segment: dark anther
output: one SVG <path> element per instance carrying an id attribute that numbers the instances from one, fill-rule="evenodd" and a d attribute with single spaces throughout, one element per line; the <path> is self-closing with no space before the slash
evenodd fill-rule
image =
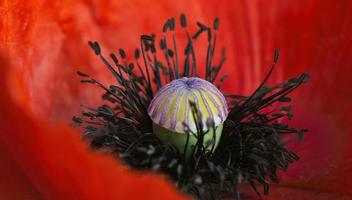
<path id="1" fill-rule="evenodd" d="M 78 75 L 82 77 L 90 77 L 90 76 L 82 72 L 78 71 L 76 72 L 77 74 Z"/>
<path id="2" fill-rule="evenodd" d="M 275 49 L 274 54 L 274 62 L 275 64 L 278 60 L 279 56 L 279 50 L 277 49 Z"/>
<path id="3" fill-rule="evenodd" d="M 121 57 L 121 58 L 125 58 L 126 56 L 126 55 L 125 51 L 121 48 L 119 49 L 119 53 Z"/>
<path id="4" fill-rule="evenodd" d="M 214 30 L 218 30 L 219 28 L 219 19 L 217 16 L 214 21 L 213 26 Z"/>
<path id="5" fill-rule="evenodd" d="M 174 56 L 174 52 L 170 49 L 169 48 L 167 52 L 170 57 L 173 57 Z"/>
<path id="6" fill-rule="evenodd" d="M 153 41 L 154 39 L 152 35 L 142 35 L 141 38 L 141 40 L 146 41 Z"/>
<path id="7" fill-rule="evenodd" d="M 207 30 L 209 28 L 207 26 L 199 22 L 197 22 L 198 27 L 203 31 Z"/>
<path id="8" fill-rule="evenodd" d="M 166 40 L 165 39 L 161 39 L 159 43 L 160 48 L 163 50 L 166 48 Z"/>
<path id="9" fill-rule="evenodd" d="M 98 43 L 95 41 L 89 41 L 88 43 L 89 45 L 94 51 L 96 55 L 100 55 L 101 53 L 100 47 Z"/>
<path id="10" fill-rule="evenodd" d="M 135 59 L 139 59 L 140 55 L 140 52 L 138 48 L 136 49 L 135 49 L 134 53 L 134 57 Z"/>
<path id="11" fill-rule="evenodd" d="M 113 53 L 111 53 L 110 56 L 116 66 L 119 64 L 118 60 L 115 54 Z"/>
<path id="12" fill-rule="evenodd" d="M 170 20 L 170 31 L 174 31 L 175 29 L 175 20 L 176 19 L 172 18 Z"/>
<path id="13" fill-rule="evenodd" d="M 186 16 L 182 13 L 180 16 L 181 27 L 186 28 L 187 27 L 187 23 Z"/>

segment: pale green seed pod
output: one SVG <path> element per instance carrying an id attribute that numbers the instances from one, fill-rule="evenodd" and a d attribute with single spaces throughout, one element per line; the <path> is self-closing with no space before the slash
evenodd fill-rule
<path id="1" fill-rule="evenodd" d="M 204 135 L 203 145 L 207 147 L 208 150 L 215 150 L 220 140 L 224 121 L 226 120 L 228 113 L 228 107 L 224 96 L 213 84 L 205 80 L 195 77 L 187 78 L 185 77 L 180 79 L 174 80 L 160 89 L 153 99 L 148 109 L 148 113 L 153 122 L 153 131 L 156 136 L 163 141 L 175 145 L 178 149 L 180 153 L 184 153 L 186 144 L 187 144 L 186 154 L 189 155 L 192 150 L 191 148 L 197 144 L 197 125 L 194 118 L 190 104 L 190 102 L 194 102 L 196 109 L 200 112 Z M 212 127 L 215 126 L 215 132 Z"/>

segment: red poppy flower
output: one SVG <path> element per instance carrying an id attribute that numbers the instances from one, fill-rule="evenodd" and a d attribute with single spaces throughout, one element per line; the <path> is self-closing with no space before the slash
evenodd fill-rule
<path id="1" fill-rule="evenodd" d="M 352 177 L 352 159 L 348 153 L 352 150 L 350 145 L 352 117 L 350 119 L 352 95 L 350 88 L 349 68 L 352 64 L 352 39 L 350 35 L 352 28 L 352 2 L 348 1 L 251 1 L 212 0 L 207 2 L 195 1 L 126 1 L 12 1 L 0 1 L 1 66 L 0 121 L 0 167 L 3 176 L 0 180 L 0 196 L 5 199 L 141 199 L 177 199 L 182 197 L 161 175 L 142 174 L 129 170 L 109 155 L 91 152 L 76 131 L 67 125 L 72 115 L 78 112 L 80 103 L 93 104 L 99 102 L 99 90 L 81 86 L 75 72 L 79 69 L 94 75 L 97 79 L 108 82 L 112 79 L 87 46 L 87 41 L 93 39 L 99 41 L 106 50 L 113 50 L 122 47 L 132 52 L 138 45 L 138 35 L 151 32 L 159 32 L 161 24 L 170 16 L 178 16 L 182 11 L 192 20 L 210 22 L 216 15 L 221 19 L 220 44 L 226 46 L 228 59 L 224 70 L 232 78 L 224 84 L 224 90 L 249 95 L 263 78 L 271 62 L 274 48 L 280 48 L 281 57 L 278 67 L 271 80 L 277 82 L 307 70 L 312 76 L 312 81 L 295 94 L 295 125 L 311 129 L 302 144 L 292 146 L 301 156 L 301 160 L 281 176 L 282 184 L 272 190 L 268 199 L 329 199 L 352 198 L 349 181 Z"/>

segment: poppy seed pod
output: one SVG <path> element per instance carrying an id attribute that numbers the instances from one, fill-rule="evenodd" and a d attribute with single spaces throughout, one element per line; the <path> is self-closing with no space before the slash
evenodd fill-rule
<path id="1" fill-rule="evenodd" d="M 182 153 L 190 154 L 192 150 L 192 146 L 196 146 L 198 139 L 197 135 L 201 132 L 203 133 L 203 144 L 208 150 L 215 149 L 220 140 L 223 127 L 223 123 L 226 119 L 228 114 L 227 104 L 224 96 L 213 84 L 205 80 L 195 77 L 188 78 L 184 77 L 180 79 L 174 80 L 160 89 L 151 102 L 148 109 L 148 113 L 153 123 L 153 131 L 156 136 L 163 141 L 172 144 Z M 191 106 L 190 102 L 194 103 L 195 108 L 199 114 L 199 119 L 196 118 Z"/>

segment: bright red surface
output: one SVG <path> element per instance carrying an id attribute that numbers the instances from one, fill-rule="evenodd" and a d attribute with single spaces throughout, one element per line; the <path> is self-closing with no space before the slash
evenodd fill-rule
<path id="1" fill-rule="evenodd" d="M 153 0 L 85 1 L 19 1 L 1 0 L 0 5 L 1 76 L 0 111 L 0 168 L 4 178 L 0 179 L 0 195 L 6 199 L 60 199 L 145 198 L 149 199 L 179 197 L 171 186 L 157 175 L 138 175 L 124 168 L 109 156 L 90 152 L 77 133 L 67 125 L 72 114 L 78 113 L 80 103 L 95 104 L 98 100 L 99 90 L 79 84 L 79 78 L 74 74 L 78 69 L 90 74 L 106 83 L 111 80 L 111 76 L 87 46 L 87 40 L 96 40 L 100 42 L 105 53 L 123 47 L 131 54 L 138 45 L 138 36 L 143 33 L 161 33 L 161 25 L 167 18 L 184 12 L 191 21 L 198 20 L 209 23 L 217 15 L 220 19 L 219 46 L 226 46 L 228 59 L 224 69 L 232 78 L 225 83 L 225 90 L 248 95 L 262 79 L 270 66 L 275 47 L 280 49 L 280 61 L 270 83 L 274 83 L 306 71 L 313 77 L 310 82 L 295 92 L 294 107 L 296 118 L 292 123 L 297 126 L 311 129 L 303 143 L 292 146 L 301 156 L 301 161 L 293 165 L 287 173 L 282 174 L 282 186 L 272 189 L 272 195 L 266 199 L 351 199 L 352 160 L 351 153 L 351 129 L 352 93 L 351 86 L 352 22 L 352 1 L 315 0 L 301 1 L 220 0 L 200 1 Z M 199 55 L 204 55 L 199 48 Z"/>

